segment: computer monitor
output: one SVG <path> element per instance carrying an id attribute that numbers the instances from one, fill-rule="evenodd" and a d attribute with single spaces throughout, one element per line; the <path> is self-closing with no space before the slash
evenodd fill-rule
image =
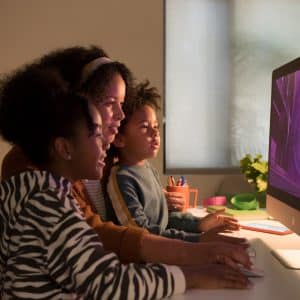
<path id="1" fill-rule="evenodd" d="M 268 160 L 269 170 L 267 196 L 267 212 L 273 217 L 300 235 L 300 57 L 274 70 L 272 74 L 271 108 L 270 123 L 269 146 L 269 155 Z"/>

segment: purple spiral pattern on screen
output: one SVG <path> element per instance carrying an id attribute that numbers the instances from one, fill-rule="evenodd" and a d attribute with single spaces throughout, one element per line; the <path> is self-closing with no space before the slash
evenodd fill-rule
<path id="1" fill-rule="evenodd" d="M 269 167 L 269 182 L 272 186 L 299 197 L 300 195 L 300 71 L 278 78 L 273 84 L 272 99 L 271 104 L 270 149 L 269 158 L 270 162 Z"/>

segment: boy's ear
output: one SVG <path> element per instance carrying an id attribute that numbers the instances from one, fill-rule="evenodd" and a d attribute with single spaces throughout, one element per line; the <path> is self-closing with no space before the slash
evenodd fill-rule
<path id="1" fill-rule="evenodd" d="M 118 148 L 121 148 L 125 146 L 125 142 L 123 136 L 119 133 L 118 133 L 115 138 L 113 142 L 113 145 Z"/>
<path id="2" fill-rule="evenodd" d="M 70 160 L 72 159 L 71 154 L 72 151 L 70 143 L 67 139 L 62 137 L 59 137 L 54 140 L 54 150 L 56 154 L 57 155 L 61 158 L 65 160 Z"/>

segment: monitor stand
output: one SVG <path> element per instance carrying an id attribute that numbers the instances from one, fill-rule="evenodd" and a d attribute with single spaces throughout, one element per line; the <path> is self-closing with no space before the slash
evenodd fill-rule
<path id="1" fill-rule="evenodd" d="M 270 252 L 287 268 L 292 269 L 300 269 L 300 250 L 296 249 L 275 249 Z"/>

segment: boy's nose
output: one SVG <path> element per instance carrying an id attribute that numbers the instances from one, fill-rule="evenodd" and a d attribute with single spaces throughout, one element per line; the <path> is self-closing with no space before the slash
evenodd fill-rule
<path id="1" fill-rule="evenodd" d="M 152 136 L 157 137 L 155 136 L 159 136 L 159 130 L 156 128 L 152 128 Z"/>

